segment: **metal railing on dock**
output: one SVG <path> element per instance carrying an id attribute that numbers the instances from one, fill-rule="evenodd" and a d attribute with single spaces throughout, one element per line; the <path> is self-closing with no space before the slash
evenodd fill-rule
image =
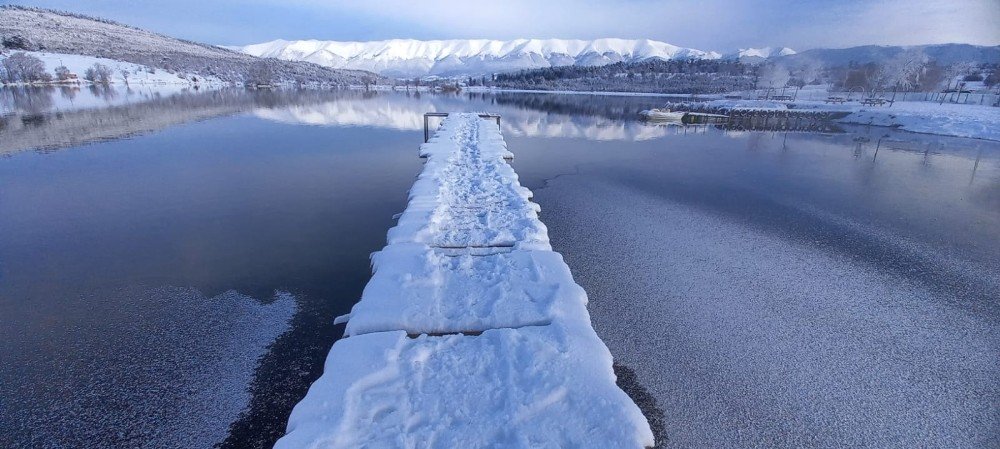
<path id="1" fill-rule="evenodd" d="M 424 143 L 428 142 L 430 137 L 429 130 L 429 117 L 439 117 L 444 118 L 449 116 L 449 113 L 437 112 L 428 112 L 423 115 L 424 123 Z M 490 118 L 495 119 L 499 130 L 500 126 L 500 122 L 501 116 L 498 114 L 481 113 L 483 114 L 478 114 L 479 117 L 484 118 Z"/>

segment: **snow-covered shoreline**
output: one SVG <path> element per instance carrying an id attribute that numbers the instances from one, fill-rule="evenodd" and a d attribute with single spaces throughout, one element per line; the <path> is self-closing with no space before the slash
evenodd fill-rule
<path id="1" fill-rule="evenodd" d="M 988 106 L 948 104 L 937 104 L 930 102 L 898 102 L 890 108 L 882 107 L 864 107 L 856 109 L 848 116 L 838 120 L 840 123 L 892 127 L 898 128 L 909 132 L 1000 141 L 1000 108 Z"/>
<path id="2" fill-rule="evenodd" d="M 702 102 L 710 107 L 751 110 L 785 110 L 789 109 L 836 112 L 847 112 L 848 116 L 835 120 L 839 123 L 890 127 L 917 133 L 1000 141 L 1000 107 L 969 104 L 940 103 L 927 101 L 898 101 L 889 106 L 866 106 L 858 104 L 828 104 L 822 101 L 811 100 L 784 102 L 770 100 L 724 99 L 718 94 L 707 95 L 617 92 L 556 91 L 482 88 L 470 87 L 469 92 L 500 93 L 519 93 L 572 95 L 682 98 Z"/>
<path id="3" fill-rule="evenodd" d="M 216 77 L 198 76 L 192 76 L 180 72 L 172 73 L 162 69 L 157 69 L 142 65 L 111 59 L 74 54 L 28 51 L 23 51 L 23 53 L 40 59 L 45 67 L 45 71 L 51 75 L 57 67 L 64 66 L 75 76 L 74 80 L 66 82 L 22 83 L 7 84 L 11 86 L 58 86 L 87 85 L 94 84 L 83 78 L 87 70 L 97 64 L 101 64 L 111 69 L 110 84 L 147 85 L 181 85 L 224 86 L 229 84 Z"/>
<path id="4" fill-rule="evenodd" d="M 928 101 L 898 101 L 889 106 L 867 106 L 856 103 L 832 104 L 817 100 L 780 101 L 747 99 L 726 99 L 720 94 L 677 94 L 601 91 L 572 91 L 505 89 L 472 86 L 463 88 L 464 92 L 490 94 L 512 93 L 519 94 L 664 98 L 665 102 L 690 102 L 714 108 L 749 110 L 803 110 L 846 113 L 835 121 L 842 124 L 889 127 L 916 133 L 1000 141 L 1000 107 L 969 104 L 940 103 Z M 192 78 L 125 62 L 85 56 L 38 52 L 26 52 L 41 59 L 50 73 L 59 65 L 64 65 L 74 73 L 81 74 L 96 62 L 112 68 L 111 86 L 177 90 L 185 88 L 215 89 L 229 87 L 233 84 L 214 78 Z M 387 85 L 357 86 L 346 86 L 353 90 L 362 89 L 383 92 L 400 92 L 409 90 Z M 32 87 L 71 87 L 93 85 L 87 81 L 74 83 L 51 83 L 31 84 Z M 409 88 L 419 92 L 432 90 L 426 86 Z M 0 89 L 20 86 L 15 84 L 0 85 Z M 306 85 L 311 89 L 325 89 L 325 86 Z M 131 73 L 126 82 L 122 73 Z"/>

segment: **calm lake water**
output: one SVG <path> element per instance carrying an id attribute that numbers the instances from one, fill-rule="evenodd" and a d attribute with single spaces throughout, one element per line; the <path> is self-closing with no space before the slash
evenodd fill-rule
<path id="1" fill-rule="evenodd" d="M 401 93 L 114 90 L 0 90 L 0 447 L 269 447 L 283 433 L 287 415 L 320 372 L 329 347 L 344 331 L 332 318 L 349 311 L 369 278 L 368 254 L 381 248 L 420 165 L 424 111 L 498 111 L 522 183 L 533 190 L 553 242 L 590 295 L 592 321 L 617 360 L 621 383 L 650 417 L 661 447 L 997 447 L 1000 442 L 1000 142 L 918 135 L 881 128 L 831 128 L 828 132 L 736 131 L 710 127 L 652 126 L 635 120 L 637 111 L 663 103 L 657 98 L 527 94 L 418 95 Z"/>

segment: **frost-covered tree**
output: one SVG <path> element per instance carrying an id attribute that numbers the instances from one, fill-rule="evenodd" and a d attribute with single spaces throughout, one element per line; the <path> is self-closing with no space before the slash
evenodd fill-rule
<path id="1" fill-rule="evenodd" d="M 892 81 L 896 78 L 893 68 L 886 64 L 868 63 L 867 73 L 868 87 L 873 95 L 877 91 L 883 90 L 892 85 Z"/>
<path id="2" fill-rule="evenodd" d="M 800 87 L 818 82 L 823 73 L 823 64 L 814 59 L 809 59 L 800 64 L 800 65 L 795 73 L 794 79 L 795 85 Z"/>
<path id="3" fill-rule="evenodd" d="M 929 92 L 933 92 L 938 90 L 944 83 L 947 76 L 946 69 L 942 67 L 934 62 L 931 62 L 923 67 L 920 74 L 920 81 L 917 87 L 918 91 Z"/>
<path id="4" fill-rule="evenodd" d="M 89 81 L 95 84 L 100 84 L 107 85 L 111 83 L 112 70 L 107 66 L 100 63 L 95 63 L 92 67 L 88 68 L 85 72 L 84 78 Z"/>
<path id="5" fill-rule="evenodd" d="M 980 82 L 984 80 L 984 79 L 981 73 L 970 73 L 972 74 L 965 75 L 962 79 L 963 81 L 968 82 Z"/>
<path id="6" fill-rule="evenodd" d="M 124 68 L 120 70 L 120 74 L 125 84 L 128 85 L 129 79 L 131 72 L 126 68 Z"/>
<path id="7" fill-rule="evenodd" d="M 70 80 L 71 71 L 64 65 L 60 65 L 54 69 L 54 72 L 58 81 L 63 82 Z"/>
<path id="8" fill-rule="evenodd" d="M 761 88 L 781 88 L 786 86 L 791 78 L 788 69 L 779 64 L 768 64 L 761 67 L 760 70 L 757 82 L 757 86 Z"/>
<path id="9" fill-rule="evenodd" d="M 876 67 L 874 64 L 865 64 L 867 65 L 851 67 L 846 69 L 843 82 L 842 81 L 841 86 L 844 90 L 865 89 L 869 88 L 874 83 L 870 80 L 873 78 Z"/>
<path id="10" fill-rule="evenodd" d="M 10 36 L 3 36 L 0 40 L 0 46 L 7 49 L 30 50 L 30 45 L 28 41 L 24 37 L 17 35 Z"/>
<path id="11" fill-rule="evenodd" d="M 256 85 L 270 85 L 273 79 L 273 73 L 268 63 L 264 60 L 259 60 L 251 64 L 247 76 L 247 80 L 249 84 Z"/>
<path id="12" fill-rule="evenodd" d="M 893 86 L 897 86 L 904 90 L 910 90 L 919 85 L 920 83 L 923 70 L 929 59 L 921 48 L 912 48 L 901 53 L 895 57 L 889 60 L 883 65 L 886 85 L 886 87 Z"/>
<path id="13" fill-rule="evenodd" d="M 749 89 L 754 86 L 749 67 L 737 61 L 699 60 L 674 60 L 666 61 L 657 59 L 637 62 L 621 62 L 600 66 L 558 66 L 495 74 L 490 84 L 496 87 L 550 90 L 570 90 L 687 93 L 714 93 Z"/>
<path id="14" fill-rule="evenodd" d="M 947 67 L 944 72 L 945 76 L 944 84 L 946 90 L 960 90 L 963 84 L 962 78 L 976 69 L 978 65 L 972 62 L 959 62 Z"/>
<path id="15" fill-rule="evenodd" d="M 22 83 L 45 82 L 51 81 L 52 77 L 45 70 L 44 63 L 38 58 L 23 52 L 17 52 L 2 60 L 4 76 L 4 81 L 8 83 Z"/>
<path id="16" fill-rule="evenodd" d="M 1000 83 L 1000 69 L 994 69 L 990 74 L 985 77 L 983 81 L 985 86 L 991 88 L 999 83 Z"/>

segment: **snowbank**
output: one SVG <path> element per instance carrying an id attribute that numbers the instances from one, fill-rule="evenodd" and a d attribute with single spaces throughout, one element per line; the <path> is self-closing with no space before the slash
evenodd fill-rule
<path id="1" fill-rule="evenodd" d="M 296 405 L 289 422 L 289 433 L 276 444 L 275 449 L 384 447 L 389 448 L 483 448 L 492 447 L 515 448 L 559 447 L 574 448 L 636 448 L 652 445 L 652 435 L 640 411 L 614 383 L 610 354 L 587 323 L 587 330 L 555 325 L 517 329 L 493 329 L 474 337 L 458 335 L 410 338 L 403 331 L 374 333 L 345 339 L 335 344 L 327 360 L 325 374 L 313 384 L 304 400 Z"/>
<path id="2" fill-rule="evenodd" d="M 591 327 L 584 290 L 575 283 L 560 254 L 551 251 L 546 229 L 537 218 L 538 207 L 505 160 L 511 156 L 495 123 L 472 114 L 452 114 L 419 153 L 428 161 L 410 193 L 409 205 L 389 234 L 389 246 L 373 256 L 374 275 L 349 316 L 345 338 L 333 344 L 324 374 L 291 413 L 287 432 L 275 448 L 438 447 L 512 447 L 637 448 L 653 446 L 653 435 L 641 411 L 616 384 L 610 353 Z"/>
<path id="3" fill-rule="evenodd" d="M 784 110 L 788 108 L 786 104 L 781 102 L 765 100 L 735 100 L 724 99 L 720 100 L 710 100 L 699 104 L 703 104 L 708 107 L 715 108 L 722 108 L 748 110 Z"/>
<path id="4" fill-rule="evenodd" d="M 789 109 L 818 111 L 845 112 L 847 116 L 837 120 L 839 123 L 895 127 L 912 132 L 993 140 L 1000 140 L 1000 108 L 990 106 L 912 101 L 899 101 L 890 106 L 864 106 L 857 103 L 837 104 L 828 104 L 822 101 L 805 100 L 786 103 L 766 100 L 735 100 L 721 99 L 695 103 L 691 105 L 719 108 L 750 110 L 784 110 Z"/>
<path id="5" fill-rule="evenodd" d="M 453 120 L 445 122 L 435 138 L 421 147 L 421 155 L 429 159 L 411 191 L 408 206 L 399 219 L 398 224 L 388 232 L 388 244 L 421 243 L 439 247 L 517 247 L 523 249 L 550 250 L 546 229 L 537 216 L 538 207 L 527 200 L 529 192 L 518 184 L 517 176 L 503 158 L 511 156 L 495 125 L 477 126 L 480 119 L 468 121 Z"/>
<path id="6" fill-rule="evenodd" d="M 859 108 L 846 117 L 838 121 L 842 123 L 897 127 L 907 131 L 923 133 L 994 140 L 1000 140 L 1000 108 L 980 105 L 944 104 L 929 102 L 897 102 L 891 107 L 881 107 Z"/>
<path id="7" fill-rule="evenodd" d="M 574 281 L 560 254 L 550 251 L 520 251 L 453 254 L 421 244 L 394 244 L 373 255 L 374 274 L 353 311 L 345 333 L 350 336 L 380 331 L 403 330 L 410 334 L 468 332 L 549 324 L 559 319 L 570 320 L 586 319 L 587 295 Z"/>

